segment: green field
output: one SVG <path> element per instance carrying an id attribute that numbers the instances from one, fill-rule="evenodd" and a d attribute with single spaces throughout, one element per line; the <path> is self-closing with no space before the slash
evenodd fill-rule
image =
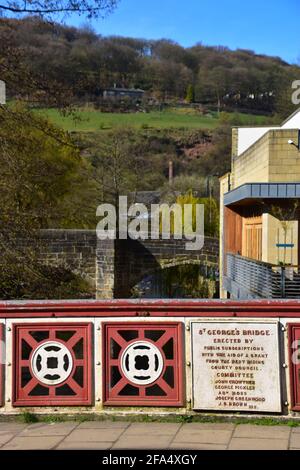
<path id="1" fill-rule="evenodd" d="M 47 117 L 57 125 L 68 131 L 92 131 L 107 130 L 118 127 L 132 127 L 137 129 L 158 128 L 163 129 L 176 128 L 195 129 L 199 128 L 212 129 L 216 127 L 219 123 L 219 119 L 216 113 L 204 116 L 203 115 L 187 113 L 176 111 L 148 112 L 150 113 L 103 113 L 93 110 L 79 110 L 74 114 L 63 116 L 57 109 L 43 109 L 36 112 Z M 246 114 L 234 114 L 245 124 L 263 124 L 266 118 L 263 116 L 250 116 Z"/>

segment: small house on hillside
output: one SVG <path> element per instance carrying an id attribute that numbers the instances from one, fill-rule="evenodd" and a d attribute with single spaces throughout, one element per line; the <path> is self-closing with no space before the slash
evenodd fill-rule
<path id="1" fill-rule="evenodd" d="M 112 88 L 108 88 L 103 90 L 103 98 L 106 99 L 111 98 L 109 99 L 114 99 L 118 100 L 126 98 L 132 99 L 130 100 L 134 101 L 139 101 L 143 98 L 145 91 L 141 89 L 130 88 L 122 88 L 114 87 Z"/>

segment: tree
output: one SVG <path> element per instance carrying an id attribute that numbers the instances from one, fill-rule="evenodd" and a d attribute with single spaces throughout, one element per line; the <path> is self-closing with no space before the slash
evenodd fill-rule
<path id="1" fill-rule="evenodd" d="M 218 236 L 219 230 L 219 215 L 218 204 L 214 198 L 198 198 L 194 196 L 192 191 L 188 191 L 186 194 L 178 196 L 176 203 L 182 207 L 183 221 L 184 221 L 184 204 L 195 206 L 198 204 L 204 205 L 204 232 L 206 236 L 211 236 L 215 237 Z M 194 231 L 196 228 L 196 213 L 197 212 L 193 211 L 193 218 L 192 222 Z"/>
<path id="2" fill-rule="evenodd" d="M 17 107 L 0 109 L 0 156 L 1 160 L 0 191 L 1 216 L 7 212 L 7 224 L 15 225 L 15 219 L 34 225 L 40 228 L 47 228 L 52 225 L 66 225 L 73 222 L 72 217 L 67 209 L 67 197 L 72 197 L 76 186 L 83 183 L 84 177 L 79 174 L 87 169 L 88 165 L 80 156 L 77 149 L 73 144 L 69 136 L 46 120 L 29 112 L 18 105 Z"/>
<path id="3" fill-rule="evenodd" d="M 3 15 L 7 14 L 38 15 L 45 17 L 53 16 L 53 14 L 61 14 L 68 15 L 73 14 L 84 15 L 90 18 L 96 17 L 112 11 L 115 7 L 118 1 L 119 0 L 4 0 L 0 1 L 0 11 Z"/>
<path id="4" fill-rule="evenodd" d="M 194 85 L 190 84 L 187 89 L 186 100 L 189 104 L 194 103 L 195 99 Z"/>
<path id="5" fill-rule="evenodd" d="M 90 207 L 84 207 L 84 202 L 93 200 L 96 208 L 96 197 L 91 199 L 89 191 L 93 189 L 93 184 L 86 184 L 90 171 L 88 163 L 82 160 L 77 149 L 68 135 L 45 120 L 34 115 L 24 107 L 0 106 L 0 157 L 1 163 L 0 186 L 0 298 L 52 298 L 89 297 L 93 294 L 86 282 L 71 272 L 70 267 L 62 266 L 50 267 L 44 264 L 41 257 L 43 246 L 39 235 L 42 228 L 91 224 Z M 37 71 L 18 41 L 18 32 L 15 21 L 1 22 L 0 41 L 0 75 L 15 96 L 30 96 L 31 100 L 39 104 L 47 102 L 64 107 L 70 103 L 74 89 L 70 89 L 68 82 L 59 80 L 45 69 Z M 60 17 L 75 13 L 91 18 L 101 15 L 111 10 L 116 4 L 118 0 L 9 0 L 0 2 L 0 15 L 37 15 L 48 20 L 56 14 Z M 83 33 L 86 39 L 91 38 L 91 33 Z M 30 18 L 31 25 L 41 24 Z M 46 28 L 51 23 L 43 21 Z M 76 202 L 81 204 L 75 211 Z"/>
<path id="6" fill-rule="evenodd" d="M 207 178 L 204 177 L 198 174 L 200 173 L 189 175 L 183 173 L 173 179 L 171 187 L 168 181 L 162 189 L 162 196 L 165 201 L 175 202 L 176 198 L 179 193 L 184 194 L 191 190 L 199 196 L 205 196 L 207 188 Z"/>
<path id="7" fill-rule="evenodd" d="M 194 195 L 192 189 L 183 194 L 177 195 L 175 203 L 182 207 L 182 226 L 184 226 L 184 206 L 189 205 L 193 207 L 192 212 L 192 229 L 194 232 L 197 228 L 196 223 L 196 205 L 200 204 L 204 206 L 204 232 L 206 236 L 218 237 L 219 231 L 219 211 L 217 201 L 212 197 L 208 198 L 199 198 Z M 175 229 L 175 225 L 174 214 L 171 214 L 171 232 L 174 233 Z M 162 230 L 162 219 L 160 219 L 160 230 Z"/>
<path id="8" fill-rule="evenodd" d="M 292 67 L 289 73 L 285 72 L 280 75 L 280 85 L 278 88 L 275 99 L 275 108 L 276 112 L 281 119 L 286 119 L 290 115 L 297 110 L 297 105 L 293 104 L 292 99 L 293 90 L 292 85 L 293 81 L 299 79 L 299 67 Z"/>
<path id="9" fill-rule="evenodd" d="M 85 141 L 84 145 L 90 146 L 89 151 L 91 155 L 91 159 L 95 172 L 95 177 L 99 187 L 101 201 L 114 204 L 118 207 L 118 199 L 120 195 L 126 195 L 133 194 L 139 191 L 156 190 L 166 182 L 168 173 L 168 163 L 170 156 L 176 158 L 175 151 L 173 146 L 161 142 L 158 137 L 140 133 L 131 129 L 125 128 L 118 128 L 98 137 L 93 135 L 92 143 Z"/>
<path id="10" fill-rule="evenodd" d="M 278 205 L 271 205 L 269 209 L 269 213 L 278 220 L 281 226 L 283 233 L 283 244 L 285 245 L 287 244 L 288 230 L 293 231 L 293 227 L 294 223 L 298 224 L 299 214 L 299 201 L 291 201 L 283 207 Z M 283 265 L 287 265 L 287 248 L 288 247 L 284 246 L 283 259 Z"/>
<path id="11" fill-rule="evenodd" d="M 21 97 L 39 104 L 43 103 L 63 107 L 67 101 L 73 103 L 83 99 L 98 100 L 103 88 L 112 87 L 114 83 L 128 87 L 137 87 L 145 89 L 160 98 L 186 98 L 188 85 L 194 84 L 196 101 L 222 108 L 244 108 L 269 113 L 274 111 L 274 103 L 284 87 L 290 91 L 292 81 L 299 78 L 299 67 L 290 65 L 277 58 L 256 55 L 250 51 L 231 51 L 223 47 L 213 47 L 195 46 L 191 48 L 184 48 L 173 42 L 166 40 L 156 41 L 118 37 L 103 37 L 87 27 L 77 28 L 64 25 L 59 22 L 61 15 L 56 16 L 57 21 L 47 21 L 39 15 L 17 19 L 15 14 L 14 18 L 0 18 L 0 77 L 7 82 L 7 89 L 11 97 Z M 284 81 L 286 76 L 287 88 Z"/>
<path id="12" fill-rule="evenodd" d="M 86 284 L 77 276 L 73 275 L 67 267 L 61 266 L 51 269 L 42 262 L 43 245 L 39 236 L 40 228 L 73 226 L 75 220 L 84 218 L 87 224 L 89 211 L 86 206 L 79 215 L 79 206 L 74 213 L 74 205 L 80 188 L 84 187 L 85 179 L 88 169 L 67 135 L 43 119 L 32 115 L 21 108 L 0 108 L 0 159 L 1 163 L 0 188 L 0 298 L 20 298 L 67 297 L 81 294 L 85 297 L 91 294 Z M 83 202 L 86 194 L 80 190 L 80 198 Z"/>

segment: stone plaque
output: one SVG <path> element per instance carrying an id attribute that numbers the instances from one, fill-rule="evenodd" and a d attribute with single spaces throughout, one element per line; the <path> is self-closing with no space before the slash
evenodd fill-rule
<path id="1" fill-rule="evenodd" d="M 193 397 L 194 409 L 249 412 L 281 412 L 278 328 L 278 322 L 259 323 L 255 322 L 204 322 L 192 322 L 192 354 L 193 376 Z"/>

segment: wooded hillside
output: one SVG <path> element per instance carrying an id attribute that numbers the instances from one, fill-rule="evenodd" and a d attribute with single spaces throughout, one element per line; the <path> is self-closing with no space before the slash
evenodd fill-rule
<path id="1" fill-rule="evenodd" d="M 161 101 L 174 99 L 200 102 L 212 106 L 219 106 L 223 109 L 237 108 L 251 110 L 264 113 L 279 111 L 282 106 L 282 97 L 294 79 L 299 79 L 300 67 L 287 64 L 280 58 L 260 55 L 248 50 L 238 50 L 234 51 L 222 46 L 211 47 L 198 44 L 189 48 L 185 48 L 170 40 L 163 39 L 154 41 L 121 37 L 102 37 L 88 28 L 79 29 L 43 21 L 37 18 L 27 18 L 22 20 L 0 19 L 0 53 L 2 57 L 8 57 L 7 46 L 13 51 L 18 50 L 18 64 L 24 66 L 36 80 L 37 84 L 47 80 L 77 100 L 97 100 L 104 88 L 112 86 L 142 88 L 150 95 Z M 19 78 L 19 83 L 8 82 L 8 91 L 11 96 L 28 94 L 28 89 Z M 4 80 L 9 67 L 13 67 L 14 61 L 10 57 L 10 63 L 0 63 L 0 75 Z M 46 95 L 48 90 L 42 90 Z"/>

